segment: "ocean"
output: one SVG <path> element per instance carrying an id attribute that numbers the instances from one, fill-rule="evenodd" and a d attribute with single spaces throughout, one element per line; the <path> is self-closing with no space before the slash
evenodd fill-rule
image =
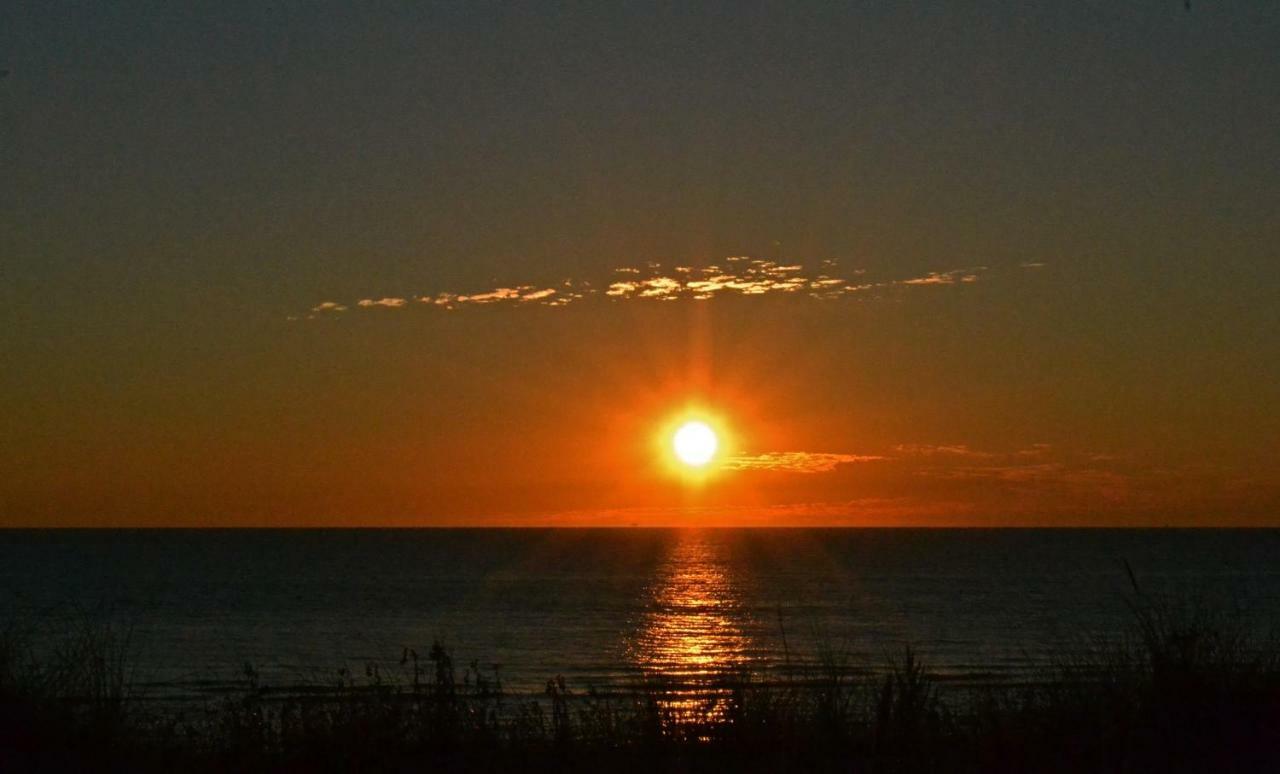
<path id="1" fill-rule="evenodd" d="M 402 660 L 410 649 L 425 660 L 433 642 L 443 643 L 459 669 L 499 679 L 507 691 L 536 693 L 557 674 L 574 690 L 622 688 L 646 677 L 693 680 L 730 666 L 766 675 L 806 668 L 820 661 L 852 671 L 877 670 L 909 643 L 942 679 L 978 682 L 1021 681 L 1092 643 L 1132 631 L 1131 603 L 1141 595 L 1241 619 L 1266 632 L 1280 622 L 1280 530 L 666 529 L 399 529 L 395 530 L 0 530 L 0 626 L 50 644 L 84 622 L 128 633 L 131 674 L 138 691 L 157 697 L 196 698 L 234 686 L 249 664 L 264 685 L 332 684 L 346 675 L 403 674 Z"/>

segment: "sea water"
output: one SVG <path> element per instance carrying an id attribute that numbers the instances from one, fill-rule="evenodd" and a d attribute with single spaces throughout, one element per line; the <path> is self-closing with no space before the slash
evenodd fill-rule
<path id="1" fill-rule="evenodd" d="M 760 675 L 792 674 L 820 662 L 852 671 L 877 669 L 910 644 L 941 678 L 979 682 L 1020 680 L 1103 638 L 1132 632 L 1132 605 L 1156 599 L 1236 618 L 1264 632 L 1280 620 L 1280 530 L 540 529 L 0 531 L 0 626 L 49 643 L 85 624 L 128 634 L 130 675 L 140 689 L 156 695 L 196 695 L 243 681 L 246 665 L 267 685 L 329 684 L 378 666 L 382 674 L 403 675 L 411 652 L 425 665 L 432 643 L 442 643 L 461 674 L 472 668 L 513 692 L 537 692 L 551 676 L 562 675 L 571 688 L 604 690 L 656 676 L 680 681 L 738 667 Z"/>

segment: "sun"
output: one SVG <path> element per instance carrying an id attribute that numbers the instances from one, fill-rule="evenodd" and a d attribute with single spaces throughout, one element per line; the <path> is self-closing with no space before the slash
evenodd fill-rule
<path id="1" fill-rule="evenodd" d="M 685 485 L 699 487 L 719 479 L 731 469 L 729 463 L 738 449 L 738 436 L 725 414 L 712 408 L 705 403 L 690 400 L 681 408 L 670 413 L 657 424 L 649 437 L 652 452 L 660 470 Z"/>
<path id="2" fill-rule="evenodd" d="M 714 456 L 719 447 L 719 439 L 711 427 L 702 421 L 692 420 L 684 423 L 677 429 L 672 438 L 672 447 L 677 458 L 686 465 L 697 468 L 705 466 Z"/>

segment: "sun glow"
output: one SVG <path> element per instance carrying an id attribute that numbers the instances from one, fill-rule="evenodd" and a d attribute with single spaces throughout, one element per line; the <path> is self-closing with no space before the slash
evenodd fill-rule
<path id="1" fill-rule="evenodd" d="M 686 465 L 693 467 L 702 467 L 711 461 L 719 447 L 719 441 L 716 434 L 709 425 L 701 421 L 694 420 L 686 422 L 679 427 L 672 438 L 672 447 L 677 458 Z"/>

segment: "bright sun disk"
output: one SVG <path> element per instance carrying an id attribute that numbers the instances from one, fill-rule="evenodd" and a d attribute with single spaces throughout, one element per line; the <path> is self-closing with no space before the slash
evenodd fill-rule
<path id="1" fill-rule="evenodd" d="M 719 443 L 716 434 L 706 423 L 694 420 L 683 423 L 674 434 L 672 442 L 675 454 L 680 461 L 692 467 L 700 467 L 708 463 L 716 453 Z"/>

